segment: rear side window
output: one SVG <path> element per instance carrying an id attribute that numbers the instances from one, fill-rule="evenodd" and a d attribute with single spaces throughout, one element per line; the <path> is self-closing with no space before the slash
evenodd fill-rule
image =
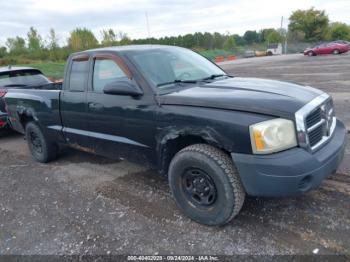
<path id="1" fill-rule="evenodd" d="M 70 91 L 78 91 L 82 92 L 85 91 L 85 87 L 87 82 L 89 67 L 89 61 L 87 60 L 73 60 L 71 68 L 70 78 L 69 83 L 69 87 Z"/>
<path id="2" fill-rule="evenodd" d="M 104 59 L 102 60 L 95 60 L 94 68 L 93 81 L 93 88 L 94 92 L 97 92 L 102 93 L 105 86 L 110 83 L 113 82 L 120 80 L 127 77 L 125 74 L 116 62 L 112 60 L 108 59 Z"/>
<path id="3" fill-rule="evenodd" d="M 43 76 L 41 72 L 37 70 L 15 70 L 17 71 L 12 71 L 1 73 L 0 74 L 0 87 L 27 87 L 43 85 L 50 83 L 50 81 L 44 76 Z"/>

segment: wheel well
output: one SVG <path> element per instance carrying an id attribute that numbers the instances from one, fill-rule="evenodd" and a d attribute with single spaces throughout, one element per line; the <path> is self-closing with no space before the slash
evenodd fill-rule
<path id="1" fill-rule="evenodd" d="M 163 175 L 167 175 L 168 171 L 168 168 L 172 159 L 176 154 L 177 153 L 186 147 L 187 147 L 194 144 L 212 144 L 205 140 L 203 137 L 194 135 L 181 135 L 173 139 L 167 141 L 166 143 L 162 148 L 160 156 L 160 173 Z M 229 153 L 224 149 L 216 145 L 213 145 L 224 151 L 225 153 L 229 155 Z"/>
<path id="2" fill-rule="evenodd" d="M 23 129 L 25 132 L 25 128 L 26 124 L 32 121 L 34 121 L 34 118 L 31 116 L 26 115 L 28 114 L 21 114 L 20 116 L 19 114 L 19 119 Z"/>

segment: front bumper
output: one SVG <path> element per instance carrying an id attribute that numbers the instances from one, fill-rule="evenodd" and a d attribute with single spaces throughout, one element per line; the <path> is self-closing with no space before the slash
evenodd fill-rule
<path id="1" fill-rule="evenodd" d="M 332 137 L 326 144 L 316 152 L 312 153 L 298 147 L 278 153 L 269 155 L 250 155 L 246 154 L 232 153 L 233 160 L 239 172 L 243 184 L 248 195 L 270 197 L 297 195 L 318 187 L 324 179 L 336 171 L 342 161 L 346 144 L 346 130 L 344 125 L 341 121 L 337 120 L 337 124 Z"/>

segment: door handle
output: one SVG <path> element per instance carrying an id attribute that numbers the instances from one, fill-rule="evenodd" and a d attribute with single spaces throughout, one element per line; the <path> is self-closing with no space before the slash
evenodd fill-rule
<path id="1" fill-rule="evenodd" d="M 90 102 L 92 103 L 88 103 L 89 110 L 90 109 L 93 111 L 101 111 L 103 109 L 103 105 L 98 103 L 96 103 Z"/>

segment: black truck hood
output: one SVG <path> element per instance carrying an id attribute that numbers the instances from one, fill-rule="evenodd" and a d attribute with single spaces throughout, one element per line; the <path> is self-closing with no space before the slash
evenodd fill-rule
<path id="1" fill-rule="evenodd" d="M 244 111 L 264 114 L 282 117 L 291 117 L 297 110 L 316 97 L 323 93 L 322 91 L 309 87 L 287 82 L 254 78 L 245 78 L 235 77 L 195 86 L 175 92 L 159 96 L 161 105 L 172 105 L 195 106 Z"/>

